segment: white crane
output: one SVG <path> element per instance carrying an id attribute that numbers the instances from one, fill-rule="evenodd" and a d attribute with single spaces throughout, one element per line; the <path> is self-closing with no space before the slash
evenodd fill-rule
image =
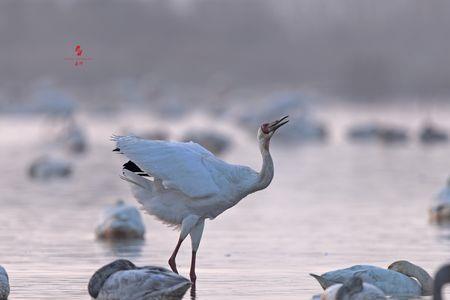
<path id="1" fill-rule="evenodd" d="M 409 297 L 430 296 L 433 292 L 433 279 L 424 269 L 408 261 L 402 260 L 393 263 L 386 269 L 370 265 L 356 265 L 349 268 L 341 269 L 328 272 L 321 275 L 309 274 L 317 280 L 324 290 L 338 283 L 344 283 L 356 276 L 362 279 L 365 283 L 372 284 L 384 292 L 387 296 L 402 297 Z"/>
<path id="2" fill-rule="evenodd" d="M 205 218 L 213 219 L 226 210 L 232 207 L 249 194 L 265 188 L 270 184 L 274 174 L 273 161 L 269 151 L 270 140 L 276 130 L 288 122 L 288 115 L 276 121 L 262 124 L 259 129 L 257 136 L 263 161 L 261 171 L 257 172 L 248 167 L 226 163 L 198 144 L 191 142 L 186 143 L 151 140 L 146 140 L 133 136 L 112 136 L 117 148 L 113 151 L 118 151 L 131 159 L 124 166 L 122 179 L 132 183 L 132 189 L 135 196 L 147 212 L 164 222 L 181 228 L 178 242 L 169 260 L 169 264 L 172 270 L 177 273 L 175 258 L 184 239 L 190 234 L 192 245 L 192 256 L 190 272 L 191 281 L 195 284 L 196 278 L 195 270 L 196 254 L 202 235 Z"/>
<path id="3" fill-rule="evenodd" d="M 154 299 L 181 299 L 191 285 L 189 280 L 164 268 L 151 266 L 137 267 L 131 262 L 123 259 L 119 259 L 102 267 L 94 273 L 89 282 L 88 287 L 88 291 L 92 298 L 99 300 L 107 300 L 124 299 L 131 300 Z"/>

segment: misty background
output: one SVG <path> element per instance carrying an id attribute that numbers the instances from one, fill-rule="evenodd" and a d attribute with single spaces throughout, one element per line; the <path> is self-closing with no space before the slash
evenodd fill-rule
<path id="1" fill-rule="evenodd" d="M 175 90 L 188 98 L 206 90 L 219 94 L 241 89 L 265 90 L 270 89 L 291 89 L 311 91 L 324 97 L 357 101 L 403 99 L 446 99 L 450 94 L 450 1 L 397 0 L 386 1 L 348 0 L 343 1 L 291 0 L 272 1 L 268 0 L 223 1 L 211 0 L 170 0 L 126 1 L 111 0 L 83 1 L 47 1 L 7 0 L 0 2 L 0 87 L 2 104 L 26 100 L 35 82 L 49 81 L 60 88 L 95 96 L 97 101 L 107 103 L 119 100 L 114 89 L 118 82 L 130 82 L 146 89 L 144 98 L 156 97 L 163 90 Z M 73 56 L 75 44 L 79 44 L 92 60 L 78 68 L 63 58 Z M 92 101 L 80 96 L 80 102 Z M 205 101 L 214 101 L 205 96 Z"/>

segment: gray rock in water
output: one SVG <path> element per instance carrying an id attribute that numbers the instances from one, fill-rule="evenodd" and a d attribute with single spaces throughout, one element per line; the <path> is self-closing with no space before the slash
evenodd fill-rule
<path id="1" fill-rule="evenodd" d="M 151 266 L 141 267 L 137 267 L 131 262 L 127 260 L 121 259 L 113 262 L 99 269 L 91 278 L 88 285 L 88 293 L 95 299 L 103 300 L 124 299 L 130 300 L 163 299 L 181 299 L 192 284 L 189 280 L 175 273 L 164 268 Z"/>
<path id="2" fill-rule="evenodd" d="M 137 208 L 131 205 L 126 205 L 123 201 L 119 200 L 114 206 L 107 207 L 102 214 L 99 223 L 96 228 L 96 237 L 102 239 L 140 239 L 144 237 L 145 229 L 141 216 Z"/>
<path id="3" fill-rule="evenodd" d="M 8 275 L 5 269 L 1 266 L 0 267 L 0 300 L 6 300 L 8 297 L 10 292 L 9 279 Z"/>

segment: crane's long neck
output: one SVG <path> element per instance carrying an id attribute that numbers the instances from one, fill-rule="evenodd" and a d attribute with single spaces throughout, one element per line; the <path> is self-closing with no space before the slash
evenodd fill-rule
<path id="1" fill-rule="evenodd" d="M 417 279 L 421 285 L 422 289 L 422 295 L 425 296 L 429 296 L 433 294 L 433 278 L 422 268 L 414 264 L 404 261 L 406 262 L 402 262 L 402 264 L 397 271 L 406 275 Z"/>
<path id="2" fill-rule="evenodd" d="M 433 295 L 433 299 L 436 300 L 442 300 L 442 289 L 444 285 L 450 282 L 450 265 L 446 265 L 443 267 L 436 273 L 434 282 Z"/>
<path id="3" fill-rule="evenodd" d="M 274 168 L 273 161 L 271 155 L 269 151 L 269 146 L 270 140 L 266 140 L 259 144 L 259 146 L 263 161 L 261 170 L 258 175 L 257 181 L 254 187 L 254 191 L 262 190 L 263 189 L 267 187 L 271 182 L 273 178 L 274 174 Z"/>

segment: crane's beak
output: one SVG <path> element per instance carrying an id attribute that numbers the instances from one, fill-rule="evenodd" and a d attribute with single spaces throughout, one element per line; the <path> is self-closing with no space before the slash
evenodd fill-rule
<path id="1" fill-rule="evenodd" d="M 289 116 L 287 115 L 282 118 L 269 124 L 269 130 L 270 132 L 274 132 L 279 128 L 289 122 L 288 118 Z"/>

